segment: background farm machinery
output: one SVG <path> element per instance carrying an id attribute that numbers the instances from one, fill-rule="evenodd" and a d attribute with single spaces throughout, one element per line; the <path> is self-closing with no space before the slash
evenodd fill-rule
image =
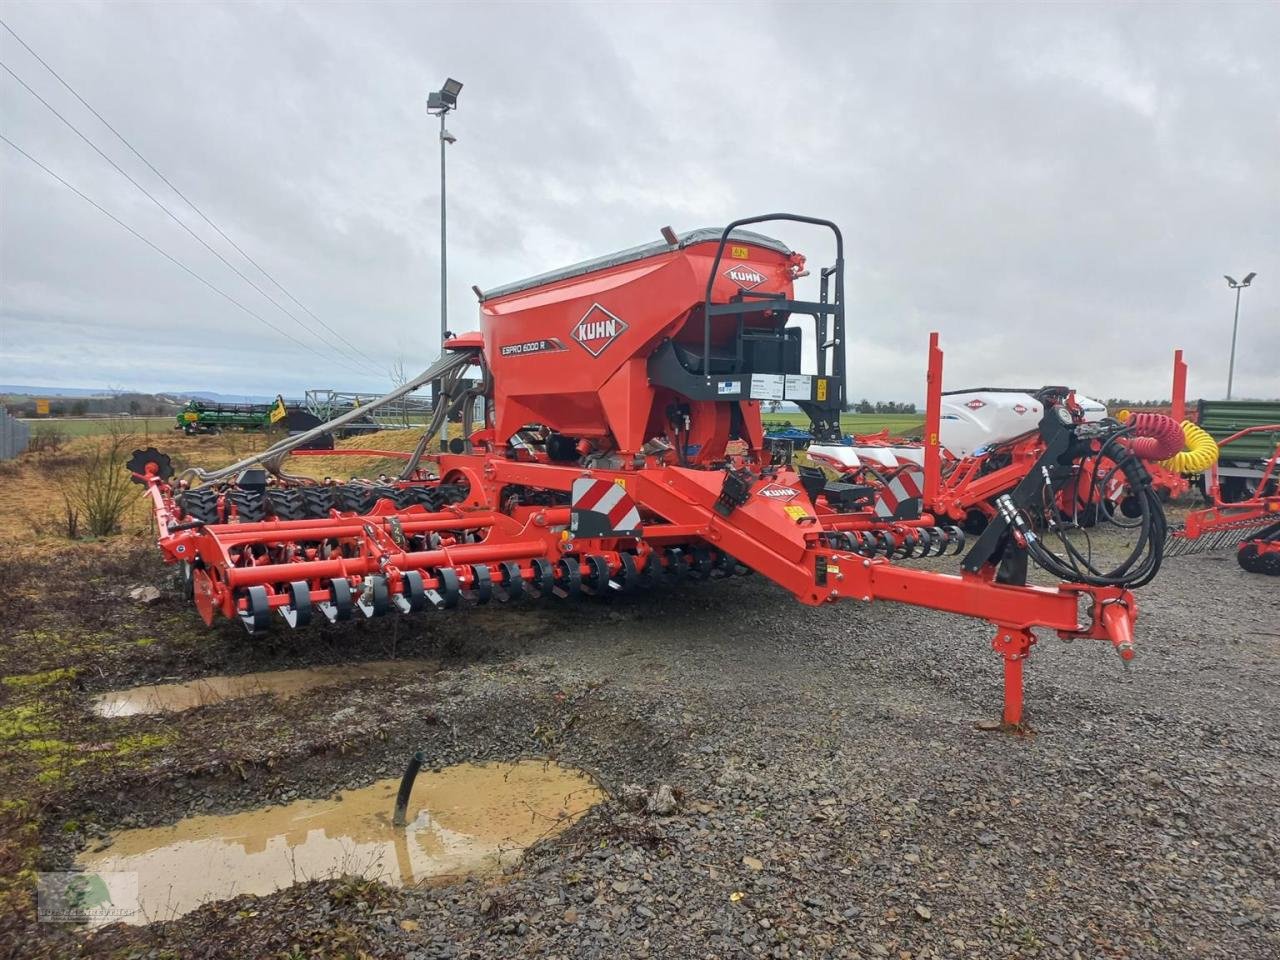
<path id="1" fill-rule="evenodd" d="M 221 470 L 189 470 L 176 478 L 164 454 L 140 450 L 129 465 L 152 499 L 164 558 L 179 565 L 203 619 L 227 616 L 257 633 L 276 615 L 293 627 L 521 598 L 615 594 L 755 572 L 807 603 L 889 600 L 985 619 L 996 627 L 993 646 L 1005 662 L 1005 722 L 1022 722 L 1022 664 L 1035 640 L 1034 628 L 1109 641 L 1125 660 L 1133 657 L 1134 595 L 1159 570 L 1166 532 L 1163 510 L 1141 460 L 1169 441 L 1168 417 L 1125 423 L 1096 415 L 1068 389 L 1038 390 L 1018 456 L 1018 480 L 991 494 L 988 521 L 972 543 L 959 525 L 966 512 L 931 513 L 921 495 L 899 496 L 892 471 L 836 472 L 769 461 L 760 416 L 761 404 L 782 398 L 800 406 L 821 446 L 837 451 L 846 386 L 843 240 L 830 221 L 779 213 L 664 239 L 481 294 L 481 330 L 451 338 L 433 367 L 375 403 L 390 403 L 429 383 L 437 401 L 422 439 L 394 481 L 323 484 L 285 472 L 285 459 L 313 437 L 341 428 L 344 416 Z M 1093 459 L 1124 480 L 1133 502 L 1134 548 L 1117 566 L 1104 570 L 1074 545 L 1057 504 L 1064 490 L 1081 488 L 1082 464 Z M 817 273 L 818 299 L 796 299 L 794 282 L 807 274 L 805 258 L 777 240 L 743 229 L 769 219 L 826 227 L 834 239 L 835 259 Z M 925 486 L 940 492 L 944 470 L 937 428 L 941 414 L 941 352 L 934 337 L 930 353 L 930 430 L 919 447 Z M 909 560 L 964 552 L 957 574 L 910 566 Z M 1055 587 L 1029 584 L 1032 563 L 1059 581 Z M 812 328 L 807 361 L 801 331 L 788 323 L 803 318 Z M 461 436 L 446 436 L 449 418 L 461 420 Z"/>
<path id="2" fill-rule="evenodd" d="M 175 428 L 189 435 L 216 433 L 228 430 L 245 431 L 258 431 L 281 430 L 293 435 L 313 429 L 321 424 L 322 420 L 312 413 L 295 405 L 286 404 L 282 396 L 278 396 L 272 403 L 224 403 L 193 399 L 177 414 Z M 332 446 L 332 438 L 317 436 L 307 446 L 311 449 L 324 447 L 326 438 Z"/>
<path id="3" fill-rule="evenodd" d="M 1080 423 L 1107 423 L 1106 406 L 1063 386 L 1017 389 L 988 387 L 953 391 L 942 391 L 942 354 L 935 334 L 929 345 L 928 393 L 923 434 L 936 442 L 880 434 L 847 437 L 841 445 L 810 443 L 806 452 L 811 460 L 848 477 L 886 488 L 877 510 L 887 518 L 902 504 L 919 500 L 920 508 L 940 522 L 958 524 L 970 534 L 979 534 L 1000 511 L 999 497 L 1012 491 L 1037 464 L 1044 442 L 1039 423 L 1047 411 L 1066 407 Z M 1125 473 L 1111 456 L 1081 456 L 1069 481 L 1056 485 L 1053 500 L 1060 528 L 1088 528 L 1103 520 L 1125 525 L 1141 522 L 1141 499 L 1134 496 Z M 1200 451 L 1207 443 L 1192 424 L 1181 424 L 1167 416 L 1142 413 L 1131 418 L 1134 437 L 1125 444 L 1142 460 L 1148 486 L 1165 502 L 1191 488 L 1182 474 L 1187 458 L 1206 456 L 1187 450 L 1188 444 Z M 1120 420 L 1129 421 L 1129 414 L 1121 411 Z"/>
<path id="4" fill-rule="evenodd" d="M 1185 397 L 1186 365 L 1179 350 L 1174 358 L 1172 417 L 1122 411 L 1116 416 L 1146 436 L 1129 446 L 1142 460 L 1153 490 L 1165 503 L 1198 488 L 1209 505 L 1191 512 L 1171 533 L 1166 555 L 1177 556 L 1235 547 L 1240 565 L 1249 572 L 1280 575 L 1280 422 L 1280 403 L 1200 400 L 1189 419 Z M 966 531 L 977 534 L 999 511 L 999 497 L 1013 488 L 1033 468 L 1042 446 L 1039 429 L 1028 429 L 1027 415 L 1038 416 L 1046 400 L 1072 397 L 1066 388 L 1055 387 L 1032 390 L 985 389 L 941 392 L 941 356 L 935 337 L 930 346 L 930 391 L 925 431 L 940 438 L 940 455 L 930 470 L 926 446 L 921 440 L 890 437 L 887 433 L 847 437 L 842 445 L 809 444 L 808 457 L 853 481 L 879 484 L 886 490 L 877 507 L 882 516 L 891 517 L 899 504 L 918 497 L 922 508 L 940 522 L 960 522 Z M 1125 475 L 1108 456 L 1093 456 L 1079 460 L 1074 482 L 1061 485 L 1054 500 L 1060 522 L 1069 527 L 1087 528 L 1102 520 L 1130 527 L 1140 522 L 1139 507 Z M 1105 418 L 1105 408 L 1094 400 L 1073 397 L 1086 422 Z"/>
<path id="5" fill-rule="evenodd" d="M 1250 426 L 1226 437 L 1217 446 L 1224 456 L 1231 456 L 1233 462 L 1248 464 L 1248 483 L 1224 481 L 1215 463 L 1203 470 L 1201 482 L 1206 490 L 1207 507 L 1189 512 L 1183 522 L 1172 530 L 1167 555 L 1178 556 L 1234 547 L 1240 566 L 1248 572 L 1280 576 L 1280 427 L 1280 423 Z M 1233 445 L 1263 438 L 1272 445 L 1269 455 L 1255 463 L 1249 458 L 1235 454 Z"/>

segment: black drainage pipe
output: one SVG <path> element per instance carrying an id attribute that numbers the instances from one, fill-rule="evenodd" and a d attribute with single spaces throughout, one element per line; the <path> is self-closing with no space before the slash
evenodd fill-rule
<path id="1" fill-rule="evenodd" d="M 408 804 L 413 786 L 420 769 L 425 761 L 422 751 L 417 751 L 411 757 L 404 773 L 398 790 L 393 817 L 393 827 L 405 827 Z"/>

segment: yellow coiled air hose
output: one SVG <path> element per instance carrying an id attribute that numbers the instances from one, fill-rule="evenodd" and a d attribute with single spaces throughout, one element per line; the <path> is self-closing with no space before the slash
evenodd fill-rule
<path id="1" fill-rule="evenodd" d="M 1185 419 L 1181 424 L 1184 440 L 1185 449 L 1167 460 L 1161 461 L 1159 465 L 1179 474 L 1201 474 L 1219 459 L 1219 448 L 1213 437 L 1196 424 Z"/>

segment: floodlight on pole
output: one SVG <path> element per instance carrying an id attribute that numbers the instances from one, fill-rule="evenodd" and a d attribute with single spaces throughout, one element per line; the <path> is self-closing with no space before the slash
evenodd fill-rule
<path id="1" fill-rule="evenodd" d="M 1250 286 L 1257 272 L 1249 272 L 1240 282 L 1228 275 L 1224 275 L 1230 289 L 1234 290 L 1236 294 L 1230 354 L 1226 400 L 1232 399 L 1234 360 L 1236 348 L 1241 290 Z"/>
<path id="2" fill-rule="evenodd" d="M 464 84 L 448 77 L 439 91 L 432 92 L 428 95 L 427 112 L 440 118 L 439 140 L 440 144 L 440 205 L 440 221 L 441 233 L 440 252 L 441 274 L 441 301 L 440 318 L 441 346 L 449 337 L 447 318 L 447 221 L 446 198 L 446 147 L 458 141 L 445 127 L 446 114 L 457 107 L 457 98 Z"/>

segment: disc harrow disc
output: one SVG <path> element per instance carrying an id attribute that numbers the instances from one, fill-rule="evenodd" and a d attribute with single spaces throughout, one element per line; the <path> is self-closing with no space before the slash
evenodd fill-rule
<path id="1" fill-rule="evenodd" d="M 133 482 L 142 483 L 138 475 L 146 475 L 148 466 L 153 466 L 155 475 L 166 482 L 173 476 L 174 472 L 169 456 L 152 447 L 140 449 L 134 451 L 126 466 L 132 475 Z"/>
<path id="2" fill-rule="evenodd" d="M 555 588 L 555 571 L 553 565 L 547 560 L 543 558 L 533 558 L 530 563 L 533 576 L 528 586 L 528 591 L 531 597 L 538 599 L 552 596 Z"/>
<path id="3" fill-rule="evenodd" d="M 270 607 L 266 588 L 260 585 L 255 585 L 247 588 L 245 595 L 245 606 L 239 611 L 240 620 L 249 634 L 256 634 L 265 630 L 268 624 L 270 613 Z"/>

